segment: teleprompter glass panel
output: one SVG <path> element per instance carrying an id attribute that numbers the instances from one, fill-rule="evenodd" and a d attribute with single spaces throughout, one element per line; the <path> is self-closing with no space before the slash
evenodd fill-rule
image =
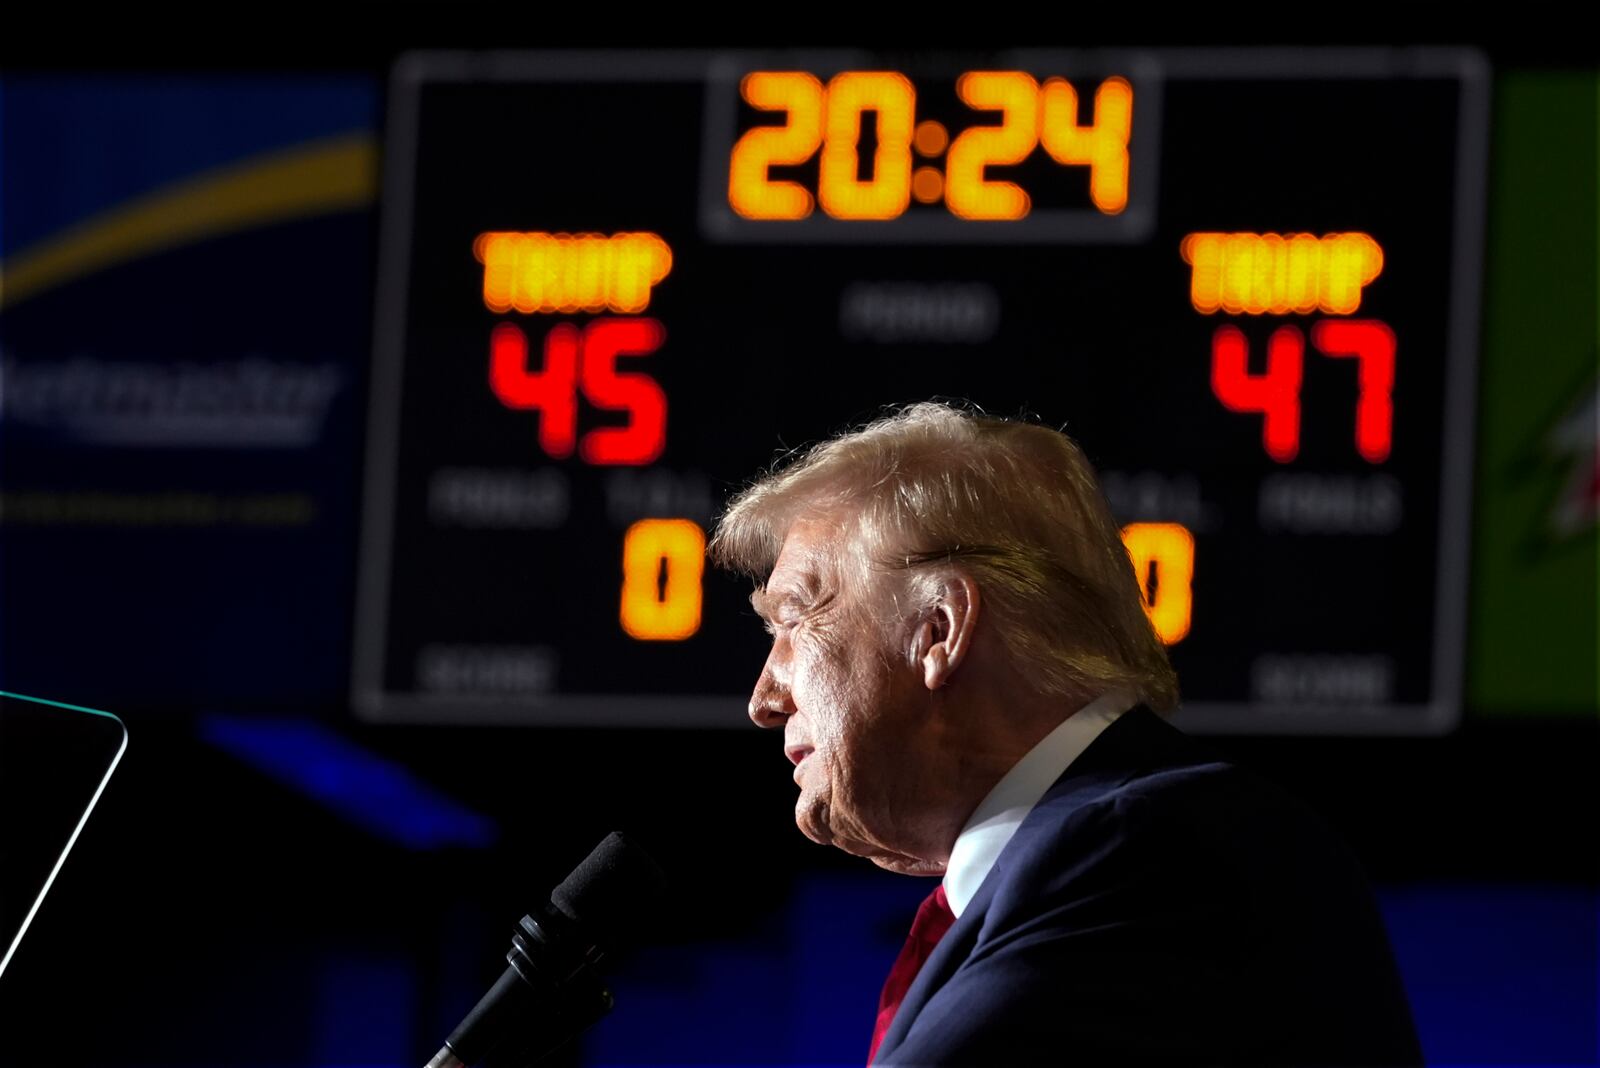
<path id="1" fill-rule="evenodd" d="M 110 713 L 34 698 L 0 692 L 0 955 L 0 975 L 4 971 L 126 748 L 127 734 L 123 723 Z"/>

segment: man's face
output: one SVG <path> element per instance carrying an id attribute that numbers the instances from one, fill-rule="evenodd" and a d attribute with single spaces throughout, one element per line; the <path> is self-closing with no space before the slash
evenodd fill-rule
<path id="1" fill-rule="evenodd" d="M 801 791 L 795 807 L 796 823 L 811 840 L 863 856 L 891 870 L 920 874 L 942 872 L 942 864 L 906 852 L 922 840 L 918 823 L 929 799 L 921 793 L 937 785 L 927 780 L 936 753 L 924 714 L 928 695 L 908 657 L 906 642 L 892 618 L 884 622 L 888 585 L 898 576 L 870 575 L 867 590 L 843 583 L 843 569 L 854 565 L 842 552 L 848 535 L 839 524 L 825 520 L 799 520 L 790 528 L 768 582 L 751 599 L 773 635 L 773 645 L 752 696 L 749 714 L 758 725 L 783 729 L 786 755 L 796 764 L 793 775 Z"/>

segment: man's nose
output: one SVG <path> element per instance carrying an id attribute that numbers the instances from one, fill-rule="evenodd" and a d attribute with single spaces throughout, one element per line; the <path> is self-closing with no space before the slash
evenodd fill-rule
<path id="1" fill-rule="evenodd" d="M 783 727 L 785 720 L 797 710 L 788 686 L 774 675 L 769 661 L 759 676 L 748 707 L 749 716 L 759 727 Z"/>

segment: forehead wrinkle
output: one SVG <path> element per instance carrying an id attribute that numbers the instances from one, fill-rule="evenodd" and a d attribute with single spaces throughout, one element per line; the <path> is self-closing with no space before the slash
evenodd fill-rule
<path id="1" fill-rule="evenodd" d="M 758 612 L 763 610 L 770 611 L 784 605 L 806 606 L 815 601 L 820 585 L 812 576 L 801 576 L 793 579 L 786 579 L 780 582 L 777 587 L 768 586 L 752 595 L 752 603 L 758 603 Z"/>
<path id="2" fill-rule="evenodd" d="M 784 535 L 779 552 L 766 578 L 750 595 L 750 603 L 760 619 L 769 620 L 780 607 L 787 606 L 808 609 L 819 601 L 825 592 L 837 587 L 839 581 L 837 551 L 830 541 L 838 536 L 838 521 L 817 517 L 806 517 L 791 523 Z"/>
<path id="3" fill-rule="evenodd" d="M 792 564 L 780 569 L 775 569 L 765 582 L 751 593 L 750 600 L 757 613 L 764 618 L 779 607 L 785 605 L 806 606 L 816 601 L 822 590 L 823 582 L 814 552 L 808 552 Z"/>

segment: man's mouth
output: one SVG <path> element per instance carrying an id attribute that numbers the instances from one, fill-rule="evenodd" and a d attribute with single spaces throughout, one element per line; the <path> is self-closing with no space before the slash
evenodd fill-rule
<path id="1" fill-rule="evenodd" d="M 814 747 L 807 745 L 791 745 L 785 747 L 785 754 L 797 768 L 814 750 Z"/>

